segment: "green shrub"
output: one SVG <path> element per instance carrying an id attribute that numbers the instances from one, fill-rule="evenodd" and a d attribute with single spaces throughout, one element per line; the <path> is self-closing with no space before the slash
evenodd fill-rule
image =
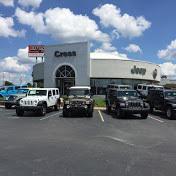
<path id="1" fill-rule="evenodd" d="M 94 98 L 95 102 L 95 106 L 100 107 L 105 107 L 106 106 L 105 99 L 100 97 L 96 97 Z"/>

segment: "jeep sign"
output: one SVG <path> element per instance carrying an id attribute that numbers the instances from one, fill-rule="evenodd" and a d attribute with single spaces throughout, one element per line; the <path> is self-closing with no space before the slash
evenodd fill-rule
<path id="1" fill-rule="evenodd" d="M 55 51 L 54 55 L 56 56 L 54 57 L 67 57 L 76 56 L 76 51 L 72 51 L 66 52 Z"/>
<path id="2" fill-rule="evenodd" d="M 146 69 L 144 68 L 140 68 L 136 67 L 136 65 L 134 65 L 134 66 L 131 70 L 131 73 L 134 74 L 145 75 L 146 71 Z"/>

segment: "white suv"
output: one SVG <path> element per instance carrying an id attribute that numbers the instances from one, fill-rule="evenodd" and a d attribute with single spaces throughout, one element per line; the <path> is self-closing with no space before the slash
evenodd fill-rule
<path id="1" fill-rule="evenodd" d="M 60 106 L 60 98 L 59 89 L 55 88 L 34 88 L 30 90 L 29 91 L 26 97 L 21 99 L 18 103 L 16 108 L 16 112 L 17 116 L 23 116 L 24 112 L 27 111 L 36 111 L 41 114 L 40 115 L 44 116 L 46 113 L 47 108 L 52 107 L 57 111 Z"/>

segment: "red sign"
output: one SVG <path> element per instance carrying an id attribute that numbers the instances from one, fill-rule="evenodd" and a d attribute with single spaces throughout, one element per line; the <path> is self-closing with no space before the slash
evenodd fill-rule
<path id="1" fill-rule="evenodd" d="M 28 56 L 31 57 L 43 57 L 44 55 L 44 45 L 29 45 L 28 48 Z"/>

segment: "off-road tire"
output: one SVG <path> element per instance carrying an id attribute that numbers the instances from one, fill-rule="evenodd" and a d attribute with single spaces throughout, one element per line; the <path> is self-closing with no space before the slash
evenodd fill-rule
<path id="1" fill-rule="evenodd" d="M 166 109 L 166 117 L 171 120 L 175 119 L 174 118 L 174 115 L 171 107 L 169 105 Z"/>
<path id="2" fill-rule="evenodd" d="M 89 114 L 88 112 L 87 117 L 92 118 L 93 116 L 93 111 L 89 112 Z"/>
<path id="3" fill-rule="evenodd" d="M 11 105 L 7 103 L 5 103 L 5 108 L 7 109 L 11 109 Z"/>
<path id="4" fill-rule="evenodd" d="M 45 116 L 46 115 L 47 107 L 44 103 L 41 107 L 40 111 L 40 115 L 43 116 Z"/>
<path id="5" fill-rule="evenodd" d="M 19 116 L 23 116 L 24 115 L 24 111 L 18 108 L 16 108 L 16 115 Z"/>
<path id="6" fill-rule="evenodd" d="M 116 118 L 121 118 L 122 117 L 122 113 L 119 107 L 116 107 L 116 112 L 115 110 L 116 114 Z"/>
<path id="7" fill-rule="evenodd" d="M 143 119 L 147 119 L 148 117 L 148 112 L 144 112 L 142 113 L 141 114 L 141 118 Z"/>

